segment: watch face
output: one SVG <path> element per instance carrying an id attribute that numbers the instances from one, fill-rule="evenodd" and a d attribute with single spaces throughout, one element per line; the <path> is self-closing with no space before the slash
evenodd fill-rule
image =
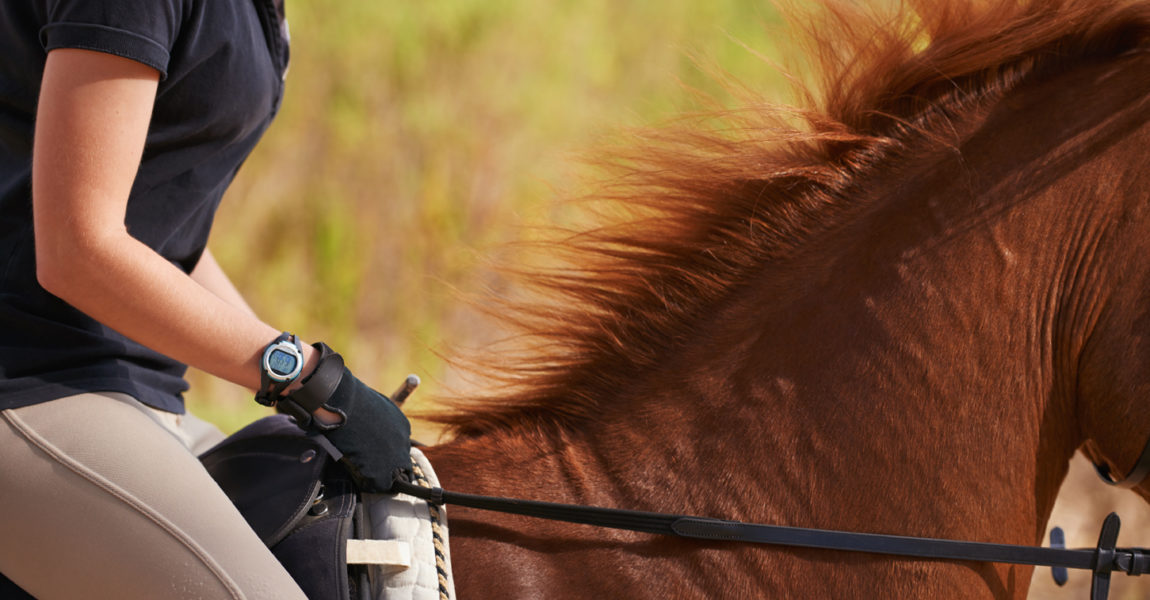
<path id="1" fill-rule="evenodd" d="M 297 358 L 292 354 L 283 350 L 273 349 L 268 357 L 268 365 L 273 372 L 282 376 L 288 376 L 292 374 L 296 367 L 297 363 Z"/>

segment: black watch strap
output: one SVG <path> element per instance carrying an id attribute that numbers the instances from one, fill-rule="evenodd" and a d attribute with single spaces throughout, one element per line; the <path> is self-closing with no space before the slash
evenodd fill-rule
<path id="1" fill-rule="evenodd" d="M 341 381 L 344 373 L 344 362 L 341 356 L 325 344 L 321 342 L 312 345 L 321 355 L 314 371 L 302 381 L 302 387 L 290 394 L 279 399 L 276 405 L 277 410 L 290 416 L 303 428 L 309 428 L 313 423 L 313 413 L 326 404 L 333 394 Z M 334 429 L 336 426 L 321 427 L 321 429 Z"/>

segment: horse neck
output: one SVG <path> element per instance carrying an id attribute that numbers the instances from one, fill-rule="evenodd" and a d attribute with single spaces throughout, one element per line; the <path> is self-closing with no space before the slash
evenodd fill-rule
<path id="1" fill-rule="evenodd" d="M 893 344 L 877 354 L 887 375 L 865 383 L 866 366 L 856 356 L 827 359 L 826 348 L 813 347 L 797 326 L 770 330 L 759 340 L 747 340 L 733 328 L 715 328 L 715 336 L 642 387 L 614 399 L 615 407 L 576 433 L 541 437 L 510 429 L 430 450 L 445 488 L 467 492 L 819 528 L 1028 544 L 1038 538 L 1074 444 L 1071 432 L 1058 430 L 1067 421 L 1042 405 L 1028 386 L 1013 381 L 1003 389 L 1020 394 L 987 407 L 981 404 L 1004 380 L 979 380 L 977 359 L 958 371 L 971 379 L 960 384 L 932 375 L 924 389 L 911 390 L 902 378 L 917 379 L 925 363 L 909 363 L 906 349 Z M 457 579 L 472 597 L 567 597 L 587 597 L 589 589 L 608 597 L 753 596 L 767 588 L 784 595 L 816 593 L 832 596 L 851 588 L 864 598 L 890 592 L 889 564 L 833 552 L 795 565 L 794 554 L 770 549 L 722 548 L 716 560 L 726 565 L 702 571 L 671 566 L 662 556 L 695 557 L 695 546 L 633 535 L 451 508 L 450 514 Z M 952 591 L 989 586 L 1005 597 L 1029 578 L 1028 574 L 1003 573 L 986 564 L 973 569 L 934 564 L 930 583 Z M 810 579 L 811 570 L 828 559 L 844 569 L 832 579 Z M 720 354 L 739 357 L 735 365 L 706 357 Z M 895 595 L 913 596 L 923 590 L 900 587 Z"/>
<path id="2" fill-rule="evenodd" d="M 1100 171 L 1092 162 L 1097 154 L 1134 155 L 1147 138 L 1128 134 L 1146 123 L 1131 106 L 1146 96 L 1140 75 L 1084 110 L 1071 111 L 1077 91 L 1112 68 L 1098 67 L 1020 92 L 1008 106 L 991 107 L 956 126 L 957 147 L 931 149 L 901 168 L 864 183 L 853 207 L 792 255 L 765 265 L 761 273 L 706 313 L 682 345 L 670 350 L 660 369 L 634 375 L 634 383 L 599 404 L 603 412 L 569 430 L 503 430 L 431 450 L 445 487 L 467 491 L 800 526 L 1028 544 L 1038 541 L 1072 453 L 1084 438 L 1077 422 L 1076 375 L 1090 324 L 1081 311 L 1092 304 L 1090 294 L 1113 287 L 1114 281 L 1082 279 L 1081 270 L 1100 257 L 1091 245 L 1118 209 L 1103 195 L 1081 201 L 1082 190 L 1097 190 Z M 488 527 L 482 517 L 464 511 L 463 538 L 475 548 L 490 544 L 538 558 L 561 549 L 540 540 L 591 536 L 513 518 Z M 759 567 L 748 572 L 762 586 L 779 554 L 762 553 L 746 559 Z M 991 587 L 1022 579 L 1000 567 L 980 567 L 979 576 Z M 469 558 L 480 572 L 499 560 L 489 555 Z M 1059 130 L 1031 128 L 1035 123 L 1065 123 Z M 840 583 L 854 576 L 844 569 Z"/>
<path id="3" fill-rule="evenodd" d="M 793 277 L 785 287 L 769 276 L 717 309 L 704 328 L 709 334 L 608 402 L 603 414 L 562 435 L 507 429 L 429 451 L 447 490 L 829 529 L 1031 544 L 1039 537 L 1076 444 L 1072 403 L 1065 402 L 1046 360 L 1024 360 L 1037 352 L 1026 343 L 1044 339 L 1045 324 L 1021 333 L 1017 326 L 1021 304 L 1011 301 L 986 314 L 967 311 L 977 298 L 1007 299 L 986 282 L 975 286 L 970 271 L 945 281 L 936 274 L 902 277 L 897 267 L 871 285 L 866 265 L 854 264 L 865 283 Z M 661 557 L 697 552 L 674 542 L 451 508 L 453 552 L 460 589 L 473 597 L 566 597 L 586 597 L 591 589 L 607 597 L 685 597 L 712 593 L 753 596 L 760 585 L 783 596 L 816 592 L 833 597 L 849 588 L 866 597 L 886 594 L 891 581 L 911 581 L 885 572 L 899 566 L 835 553 L 796 565 L 793 554 L 770 549 L 721 549 L 723 567 L 701 571 L 670 567 Z M 932 564 L 930 582 L 952 591 L 990 586 L 1002 598 L 1016 593 L 1030 576 L 987 564 L 974 569 Z M 844 568 L 832 579 L 812 581 L 809 570 L 827 559 Z M 803 273 L 819 261 L 803 260 L 784 270 Z M 846 284 L 869 291 L 852 296 L 834 291 Z M 893 595 L 916 596 L 924 590 L 907 587 Z"/>
<path id="4" fill-rule="evenodd" d="M 668 354 L 660 370 L 635 374 L 632 386 L 599 403 L 605 409 L 575 431 L 544 433 L 509 429 L 449 446 L 446 480 L 468 491 L 804 526 L 1029 543 L 1040 534 L 1078 439 L 1068 365 L 1075 354 L 1058 346 L 1066 336 L 1055 299 L 1070 300 L 1067 289 L 1046 287 L 1050 281 L 1067 281 L 1056 250 L 1037 240 L 1063 237 L 1065 225 L 1091 219 L 1088 215 L 1070 214 L 1055 193 L 1021 203 L 1007 191 L 981 195 L 973 205 L 968 187 L 946 197 L 935 190 L 955 190 L 958 166 L 937 159 L 912 176 L 918 183 L 873 182 L 886 193 L 789 259 L 775 261 L 752 282 L 732 294 L 693 329 L 700 334 Z"/>
<path id="5" fill-rule="evenodd" d="M 1058 290 L 1041 289 L 1040 265 L 1055 268 L 1049 257 L 1031 254 L 1030 224 L 1011 228 L 1006 217 L 946 234 L 946 243 L 916 239 L 894 243 L 888 233 L 873 237 L 863 232 L 882 230 L 862 224 L 838 231 L 834 249 L 815 247 L 735 294 L 696 329 L 708 333 L 667 359 L 661 371 L 637 375 L 635 384 L 602 404 L 608 408 L 578 430 L 550 436 L 508 429 L 449 446 L 444 479 L 466 491 L 802 526 L 1031 543 L 1043 527 L 1071 453 L 1077 445 L 1073 404 L 1054 345 L 1059 324 L 1050 319 L 1026 320 L 1026 315 L 1052 316 L 1033 307 Z M 1032 287 L 1001 284 L 1004 272 L 1033 274 Z M 842 251 L 844 236 L 857 239 Z"/>

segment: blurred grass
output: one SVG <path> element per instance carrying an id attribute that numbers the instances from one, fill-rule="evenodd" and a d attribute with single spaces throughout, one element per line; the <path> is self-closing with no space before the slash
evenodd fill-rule
<path id="1" fill-rule="evenodd" d="M 602 0 L 535 2 L 520 0 L 435 0 L 393 3 L 289 1 L 293 54 L 282 113 L 228 192 L 210 243 L 214 253 L 259 314 L 273 325 L 338 348 L 359 376 L 387 393 L 410 371 L 419 374 L 431 389 L 417 394 L 412 408 L 420 409 L 449 374 L 432 348 L 482 338 L 483 324 L 467 316 L 451 289 L 471 289 L 477 254 L 496 243 L 513 238 L 523 215 L 543 215 L 555 189 L 570 185 L 570 157 L 605 132 L 668 118 L 692 106 L 690 86 L 723 97 L 715 83 L 697 67 L 692 57 L 715 63 L 749 85 L 781 89 L 781 78 L 753 53 L 778 54 L 770 31 L 779 21 L 769 2 L 742 0 L 672 0 L 619 3 Z M 192 372 L 191 409 L 230 432 L 262 414 L 247 390 Z M 424 428 L 416 433 L 430 439 L 435 433 Z"/>

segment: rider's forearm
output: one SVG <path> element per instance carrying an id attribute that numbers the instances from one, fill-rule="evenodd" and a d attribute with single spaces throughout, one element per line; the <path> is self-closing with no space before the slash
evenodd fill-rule
<path id="1" fill-rule="evenodd" d="M 280 332 L 244 310 L 225 301 L 196 282 L 125 231 L 87 238 L 72 238 L 60 252 L 72 258 L 40 268 L 42 283 L 48 290 L 90 316 L 145 346 L 212 374 L 252 389 L 258 388 L 262 349 Z M 305 357 L 315 352 L 311 347 L 305 347 Z"/>
<path id="2" fill-rule="evenodd" d="M 193 280 L 226 302 L 244 311 L 253 316 L 257 315 L 251 308 L 227 275 L 222 269 L 209 249 L 205 248 L 200 260 L 190 275 Z"/>

